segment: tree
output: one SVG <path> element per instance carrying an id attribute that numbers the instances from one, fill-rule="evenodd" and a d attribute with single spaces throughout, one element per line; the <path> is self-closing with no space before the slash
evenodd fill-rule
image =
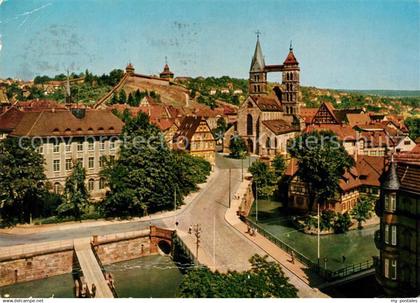
<path id="1" fill-rule="evenodd" d="M 418 117 L 408 117 L 405 121 L 405 123 L 409 130 L 410 138 L 414 140 L 419 137 L 420 137 L 420 118 Z"/>
<path id="2" fill-rule="evenodd" d="M 127 96 L 125 91 L 123 90 L 125 89 L 121 89 L 121 91 L 119 93 L 118 103 L 123 104 L 125 104 L 127 101 Z"/>
<path id="3" fill-rule="evenodd" d="M 351 226 L 351 220 L 350 216 L 347 212 L 343 214 L 339 213 L 338 213 L 336 218 L 334 222 L 333 228 L 335 233 L 344 233 L 348 231 L 350 226 Z"/>
<path id="4" fill-rule="evenodd" d="M 262 197 L 266 198 L 272 196 L 275 189 L 276 179 L 274 172 L 270 168 L 267 164 L 261 161 L 257 160 L 249 167 L 249 171 L 252 175 L 253 179 L 253 182 L 257 188 L 258 197 Z"/>
<path id="5" fill-rule="evenodd" d="M 65 201 L 57 209 L 59 216 L 73 216 L 75 221 L 81 219 L 82 214 L 86 212 L 86 210 L 89 200 L 89 194 L 85 184 L 86 172 L 82 165 L 81 161 L 77 161 L 70 176 L 66 180 L 64 192 Z"/>
<path id="6" fill-rule="evenodd" d="M 299 166 L 298 175 L 308 186 L 309 204 L 309 210 L 312 210 L 314 203 L 325 203 L 336 194 L 339 188 L 339 179 L 347 169 L 351 168 L 354 164 L 354 160 L 349 156 L 344 148 L 342 143 L 335 134 L 329 131 L 314 132 L 305 133 L 291 141 L 288 150 L 292 157 L 296 158 Z"/>
<path id="7" fill-rule="evenodd" d="M 188 298 L 297 298 L 297 290 L 293 285 L 289 283 L 288 279 L 284 274 L 279 264 L 271 261 L 267 261 L 268 256 L 262 257 L 258 255 L 250 257 L 251 269 L 244 272 L 229 271 L 228 273 L 224 274 L 217 272 L 212 272 L 206 267 L 196 267 L 188 272 L 184 277 L 179 288 L 179 297 Z"/>
<path id="8" fill-rule="evenodd" d="M 272 162 L 272 166 L 274 169 L 274 173 L 278 181 L 279 180 L 280 180 L 283 175 L 284 172 L 286 167 L 285 161 L 282 155 L 276 155 L 273 160 Z"/>
<path id="9" fill-rule="evenodd" d="M 225 131 L 226 133 L 227 128 L 227 124 L 224 118 L 222 117 L 220 117 L 217 121 L 217 126 L 213 131 L 214 135 L 216 139 L 216 141 L 221 140 L 223 142 Z"/>
<path id="10" fill-rule="evenodd" d="M 130 93 L 129 93 L 127 101 L 127 104 L 131 106 L 136 106 L 135 100 L 132 94 Z"/>
<path id="11" fill-rule="evenodd" d="M 29 222 L 36 201 L 44 191 L 42 184 L 45 180 L 44 167 L 43 168 L 44 161 L 42 156 L 36 152 L 34 147 L 29 140 L 25 140 L 9 137 L 0 141 L 0 214 L 3 224 L 10 225 L 18 223 Z"/>
<path id="12" fill-rule="evenodd" d="M 173 208 L 175 191 L 178 193 L 177 198 L 182 202 L 182 193 L 176 171 L 175 167 L 176 163 L 173 155 L 166 145 L 164 137 L 156 126 L 150 123 L 147 114 L 140 113 L 136 118 L 130 119 L 126 122 L 121 136 L 124 138 L 124 143 L 120 148 L 120 155 L 118 159 L 103 170 L 103 175 L 108 181 L 110 192 L 106 197 L 102 204 L 102 210 L 106 216 L 117 216 L 121 217 L 132 216 L 141 216 L 146 213 Z"/>
<path id="13" fill-rule="evenodd" d="M 230 157 L 237 159 L 240 159 L 245 157 L 247 150 L 247 148 L 244 140 L 240 137 L 236 135 L 230 139 L 230 147 L 229 145 L 230 151 Z"/>
<path id="14" fill-rule="evenodd" d="M 351 215 L 358 223 L 358 228 L 361 229 L 363 228 L 362 223 L 363 222 L 364 222 L 371 217 L 371 213 L 373 209 L 373 203 L 368 199 L 370 198 L 362 197 L 354 207 L 351 211 Z"/>

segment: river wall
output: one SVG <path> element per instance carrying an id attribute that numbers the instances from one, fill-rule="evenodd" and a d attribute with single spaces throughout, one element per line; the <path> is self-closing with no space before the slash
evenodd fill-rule
<path id="1" fill-rule="evenodd" d="M 0 287 L 21 282 L 43 279 L 48 277 L 72 272 L 78 262 L 74 249 L 73 239 L 64 241 L 55 241 L 37 244 L 14 246 L 0 249 Z M 150 229 L 102 236 L 93 236 L 91 240 L 92 248 L 97 257 L 100 264 L 105 265 L 138 258 L 159 253 L 158 245 L 163 241 L 172 247 L 172 239 L 174 231 L 162 229 L 151 225 Z"/>

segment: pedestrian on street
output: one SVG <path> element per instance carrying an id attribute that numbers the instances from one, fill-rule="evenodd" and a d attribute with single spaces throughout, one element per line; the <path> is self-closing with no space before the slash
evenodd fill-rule
<path id="1" fill-rule="evenodd" d="M 92 297 L 94 298 L 96 295 L 96 286 L 93 282 L 91 287 L 92 293 Z"/>
<path id="2" fill-rule="evenodd" d="M 294 264 L 294 251 L 291 251 L 291 263 Z"/>
<path id="3" fill-rule="evenodd" d="M 192 225 L 190 225 L 188 231 L 189 234 L 192 234 Z"/>
<path id="4" fill-rule="evenodd" d="M 176 228 L 178 228 L 179 222 L 177 220 L 175 224 L 176 226 Z"/>
<path id="5" fill-rule="evenodd" d="M 249 224 L 247 224 L 247 232 L 245 233 L 251 234 L 251 228 Z"/>
<path id="6" fill-rule="evenodd" d="M 346 258 L 343 254 L 342 259 L 342 263 L 345 263 L 346 259 Z"/>

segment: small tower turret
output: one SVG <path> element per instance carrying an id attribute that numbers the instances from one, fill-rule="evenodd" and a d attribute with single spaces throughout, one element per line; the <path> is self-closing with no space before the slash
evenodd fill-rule
<path id="1" fill-rule="evenodd" d="M 165 57 L 165 65 L 163 70 L 160 74 L 160 78 L 167 79 L 173 79 L 174 77 L 174 73 L 170 71 L 170 69 L 167 62 L 167 57 Z"/>
<path id="2" fill-rule="evenodd" d="M 131 61 L 126 67 L 126 73 L 130 75 L 133 75 L 135 70 L 134 66 L 131 64 Z"/>
<path id="3" fill-rule="evenodd" d="M 300 71 L 299 64 L 293 52 L 292 42 L 290 42 L 289 52 L 283 64 L 282 82 L 283 90 L 282 102 L 283 106 L 283 110 L 285 114 L 293 115 L 294 114 L 299 114 L 299 104 L 300 76 Z"/>
<path id="4" fill-rule="evenodd" d="M 249 95 L 256 95 L 267 94 L 267 73 L 265 70 L 265 64 L 263 55 L 259 40 L 259 34 L 261 33 L 257 32 L 257 41 L 253 57 L 251 63 L 249 75 Z"/>

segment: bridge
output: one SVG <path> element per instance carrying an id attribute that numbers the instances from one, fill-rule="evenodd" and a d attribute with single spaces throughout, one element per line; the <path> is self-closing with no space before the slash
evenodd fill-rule
<path id="1" fill-rule="evenodd" d="M 115 298 L 105 278 L 97 260 L 92 250 L 91 243 L 91 237 L 88 238 L 74 239 L 74 250 L 80 265 L 81 270 L 83 273 L 84 281 L 87 285 L 89 292 L 92 293 L 92 285 L 95 285 L 96 289 L 95 294 L 95 298 Z"/>

